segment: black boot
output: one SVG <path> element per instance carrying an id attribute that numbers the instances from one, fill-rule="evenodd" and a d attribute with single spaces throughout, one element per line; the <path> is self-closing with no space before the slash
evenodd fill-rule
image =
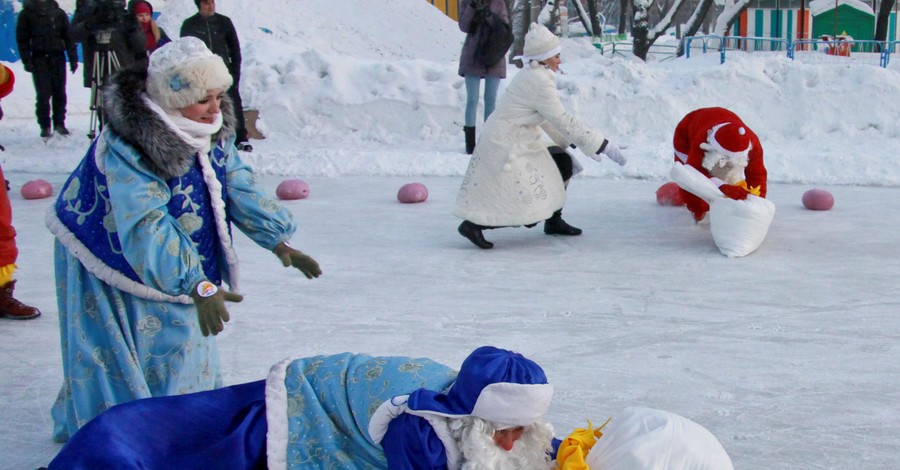
<path id="1" fill-rule="evenodd" d="M 484 239 L 482 231 L 483 227 L 472 223 L 465 219 L 458 228 L 458 232 L 480 248 L 485 249 L 489 249 L 493 247 L 494 244 Z"/>
<path id="2" fill-rule="evenodd" d="M 579 228 L 571 226 L 562 219 L 561 214 L 562 209 L 555 211 L 552 217 L 546 220 L 544 226 L 544 230 L 545 234 L 552 234 L 572 236 L 576 236 L 582 234 L 582 230 Z"/>
<path id="3" fill-rule="evenodd" d="M 473 126 L 464 126 L 465 139 L 466 153 L 470 155 L 473 154 L 476 142 L 476 128 Z"/>

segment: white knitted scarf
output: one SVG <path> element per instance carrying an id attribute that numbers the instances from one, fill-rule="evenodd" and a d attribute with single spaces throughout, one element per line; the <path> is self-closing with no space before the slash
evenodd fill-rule
<path id="1" fill-rule="evenodd" d="M 142 97 L 147 106 L 156 113 L 177 136 L 195 150 L 203 155 L 207 154 L 210 150 L 211 146 L 211 141 L 210 137 L 221 129 L 223 122 L 222 113 L 217 114 L 214 122 L 209 124 L 194 121 L 184 117 L 178 110 L 167 110 L 156 104 L 145 92 Z"/>

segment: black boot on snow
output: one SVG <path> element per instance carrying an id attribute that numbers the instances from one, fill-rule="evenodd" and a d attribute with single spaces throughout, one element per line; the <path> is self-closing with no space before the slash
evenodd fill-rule
<path id="1" fill-rule="evenodd" d="M 489 249 L 493 247 L 493 244 L 485 239 L 482 232 L 482 227 L 465 220 L 460 225 L 458 228 L 458 232 L 478 247 L 484 249 Z"/>
<path id="2" fill-rule="evenodd" d="M 561 216 L 561 209 L 556 211 L 551 218 L 546 220 L 544 226 L 544 230 L 545 234 L 556 235 L 576 236 L 582 234 L 582 229 L 570 225 L 563 220 Z"/>
<path id="3" fill-rule="evenodd" d="M 476 142 L 476 128 L 473 126 L 464 126 L 465 140 L 466 153 L 470 155 L 473 154 Z"/>

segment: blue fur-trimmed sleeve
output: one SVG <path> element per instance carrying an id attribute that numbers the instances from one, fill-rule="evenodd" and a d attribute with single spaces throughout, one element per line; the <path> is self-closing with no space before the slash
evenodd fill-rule
<path id="1" fill-rule="evenodd" d="M 172 295 L 188 294 L 195 284 L 206 277 L 203 272 L 199 255 L 194 244 L 186 233 L 179 229 L 178 223 L 169 213 L 167 205 L 172 197 L 171 191 L 164 181 L 138 162 L 140 158 L 129 147 L 112 142 L 101 157 L 105 165 L 108 188 L 114 221 L 104 221 L 104 225 L 114 223 L 124 255 L 135 272 L 147 285 Z"/>
<path id="2" fill-rule="evenodd" d="M 279 243 L 289 241 L 297 229 L 291 212 L 272 199 L 256 182 L 253 170 L 241 159 L 233 145 L 229 145 L 229 153 L 226 166 L 227 194 L 226 212 L 234 225 L 260 246 L 270 251 Z"/>
<path id="3" fill-rule="evenodd" d="M 430 424 L 424 418 L 404 413 L 392 420 L 384 437 L 381 444 L 385 452 L 389 470 L 447 470 L 447 461 L 444 446 Z"/>

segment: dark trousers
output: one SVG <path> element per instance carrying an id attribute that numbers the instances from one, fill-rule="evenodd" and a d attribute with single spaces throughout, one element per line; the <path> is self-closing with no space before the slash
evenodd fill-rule
<path id="1" fill-rule="evenodd" d="M 571 155 L 564 149 L 558 146 L 551 146 L 547 148 L 559 170 L 564 183 L 568 181 L 573 175 L 574 168 Z"/>
<path id="2" fill-rule="evenodd" d="M 239 91 L 239 81 L 235 80 L 232 86 L 227 92 L 233 103 L 235 115 L 237 120 L 236 125 L 236 143 L 239 143 L 248 141 L 247 132 L 245 125 L 245 122 L 241 97 Z"/>
<path id="3" fill-rule="evenodd" d="M 57 53 L 35 54 L 32 60 L 32 77 L 36 94 L 36 105 L 35 112 L 38 124 L 42 128 L 51 128 L 51 123 L 55 126 L 61 126 L 65 124 L 67 100 L 66 91 L 66 62 L 64 52 Z M 52 123 L 51 121 L 51 102 L 52 103 Z"/>

